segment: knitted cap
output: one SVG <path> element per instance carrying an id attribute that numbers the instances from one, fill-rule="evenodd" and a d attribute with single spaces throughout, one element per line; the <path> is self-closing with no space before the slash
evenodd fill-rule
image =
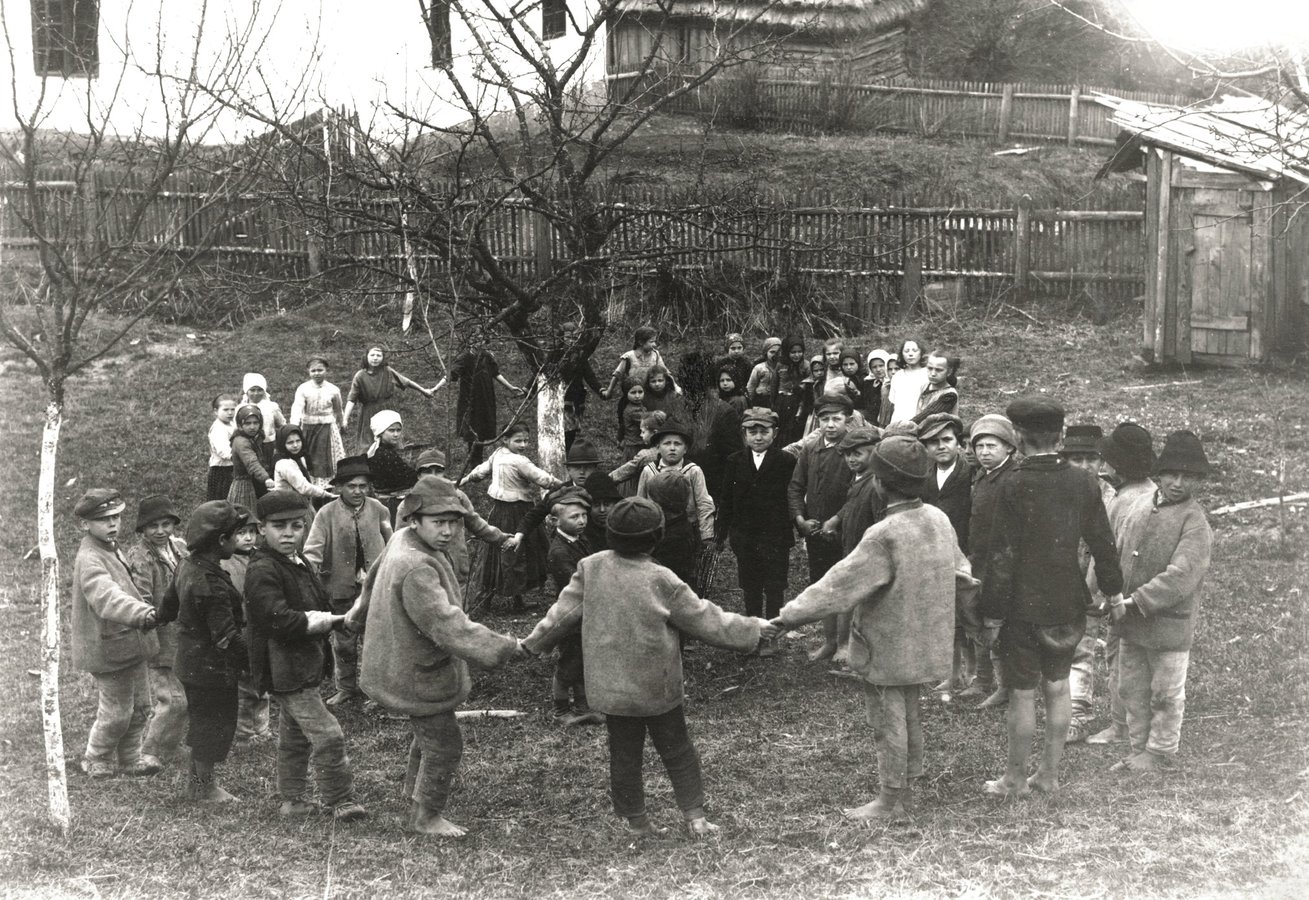
<path id="1" fill-rule="evenodd" d="M 187 523 L 185 531 L 185 539 L 188 549 L 194 550 L 223 534 L 230 534 L 249 522 L 249 514 L 241 508 L 235 506 L 227 500 L 217 500 L 204 503 L 194 509 Z"/>
<path id="2" fill-rule="evenodd" d="M 1018 444 L 1018 439 L 1014 428 L 1009 419 L 1002 415 L 996 414 L 989 414 L 979 417 L 972 425 L 969 438 L 971 443 L 975 444 L 978 439 L 984 436 L 995 437 L 1015 449 Z"/>
<path id="3" fill-rule="evenodd" d="M 1206 476 L 1212 474 L 1212 467 L 1207 458 L 1200 440 L 1192 431 L 1182 430 L 1168 435 L 1155 467 L 1156 473 L 1174 472 Z"/>
<path id="4" fill-rule="evenodd" d="M 171 499 L 163 495 L 157 495 L 142 499 L 138 506 L 135 529 L 139 534 L 145 526 L 161 518 L 170 518 L 177 524 L 181 524 L 181 519 L 176 511 Z"/>
<path id="5" fill-rule="evenodd" d="M 1103 459 L 1123 478 L 1129 481 L 1139 481 L 1145 479 L 1153 471 L 1155 464 L 1155 456 L 1152 445 L 1152 437 L 1149 431 L 1135 422 L 1126 422 L 1117 426 L 1112 433 L 1101 440 L 1098 446 Z"/>

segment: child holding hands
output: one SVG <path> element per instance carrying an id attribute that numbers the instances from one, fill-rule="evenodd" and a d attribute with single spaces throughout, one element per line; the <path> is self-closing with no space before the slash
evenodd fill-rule
<path id="1" fill-rule="evenodd" d="M 746 654 L 777 635 L 777 629 L 765 621 L 732 614 L 695 595 L 686 584 L 649 557 L 663 530 L 663 516 L 656 504 L 641 497 L 620 501 L 607 516 L 606 532 L 610 549 L 581 559 L 573 577 L 550 610 L 521 646 L 531 654 L 540 655 L 580 628 L 585 659 L 585 682 L 590 706 L 606 715 L 610 756 L 610 781 L 615 812 L 626 820 L 629 831 L 639 835 L 659 834 L 647 812 L 642 781 L 642 756 L 647 732 L 663 761 L 690 835 L 701 838 L 719 829 L 706 819 L 700 760 L 686 729 L 680 634 Z"/>
<path id="2" fill-rule="evenodd" d="M 233 480 L 232 438 L 236 430 L 234 419 L 237 407 L 237 398 L 228 394 L 218 394 L 212 402 L 214 417 L 208 432 L 209 464 L 206 491 L 206 500 L 226 499 Z"/>

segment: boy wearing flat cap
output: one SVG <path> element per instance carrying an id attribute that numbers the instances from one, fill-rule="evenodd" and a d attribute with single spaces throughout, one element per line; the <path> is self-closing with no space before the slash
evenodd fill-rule
<path id="1" fill-rule="evenodd" d="M 1113 487 L 1114 493 L 1107 505 L 1110 524 L 1117 541 L 1121 536 L 1123 517 L 1139 497 L 1156 493 L 1156 485 L 1150 478 L 1156 463 L 1151 432 L 1134 422 L 1123 422 L 1099 442 L 1101 478 Z M 1085 738 L 1088 744 L 1125 743 L 1128 738 L 1126 715 L 1118 689 L 1119 669 L 1118 663 L 1119 631 L 1111 617 L 1105 617 L 1105 657 L 1108 674 L 1108 689 L 1111 722 L 1106 728 Z"/>
<path id="2" fill-rule="evenodd" d="M 450 543 L 445 551 L 450 559 L 460 585 L 466 584 L 471 568 L 470 556 L 467 546 L 467 537 L 471 536 L 490 544 L 504 546 L 512 537 L 490 523 L 478 513 L 472 502 L 462 490 L 456 488 L 456 493 L 465 507 L 464 528 Z M 446 458 L 443 451 L 434 448 L 423 451 L 418 458 L 416 467 L 420 475 L 433 475 L 446 479 Z"/>
<path id="3" fill-rule="evenodd" d="M 116 545 L 124 503 L 116 489 L 91 489 L 76 503 L 74 513 L 84 534 L 73 565 L 71 605 L 74 666 L 93 675 L 98 693 L 98 709 L 90 730 L 82 767 L 94 779 L 115 777 L 120 771 L 133 776 L 153 775 L 160 771 L 158 765 L 142 759 L 142 737 L 152 708 L 147 663 L 158 656 L 158 641 L 153 633 L 158 621 L 156 607 L 142 598 Z"/>
<path id="4" fill-rule="evenodd" d="M 852 552 L 784 607 L 775 624 L 791 629 L 825 616 L 853 611 L 849 662 L 851 670 L 866 683 L 866 709 L 876 744 L 879 796 L 861 807 L 844 810 L 847 816 L 860 821 L 889 820 L 912 811 L 911 780 L 923 774 L 923 739 L 920 721 L 920 685 L 937 681 L 950 672 L 956 602 L 976 588 L 968 561 L 960 549 L 948 518 L 941 510 L 924 504 L 920 498 L 934 465 L 920 441 L 908 435 L 893 435 L 868 448 L 872 485 L 885 507 L 884 518 L 866 530 Z"/>
<path id="5" fill-rule="evenodd" d="M 181 522 L 171 500 L 163 495 L 142 499 L 138 507 L 135 527 L 140 539 L 127 552 L 125 558 L 129 571 L 141 597 L 160 609 L 179 563 L 188 554 L 185 542 L 173 534 Z M 174 673 L 174 661 L 177 646 L 173 625 L 161 624 L 156 630 L 160 652 L 149 663 L 153 708 L 142 745 L 143 760 L 162 769 L 165 760 L 173 756 L 179 748 L 187 722 L 186 696 L 183 686 Z"/>
<path id="6" fill-rule="evenodd" d="M 788 488 L 796 462 L 795 458 L 774 446 L 778 434 L 779 418 L 775 411 L 762 407 L 752 407 L 744 411 L 740 425 L 746 447 L 729 455 L 725 464 L 723 498 L 718 522 L 719 540 L 729 540 L 736 560 L 746 616 L 774 618 L 781 609 L 788 573 L 790 552 L 794 542 L 794 528 L 788 513 Z M 760 652 L 767 654 L 774 652 L 771 646 Z"/>
<path id="7" fill-rule="evenodd" d="M 1064 409 L 1046 397 L 1034 396 L 1013 401 L 1005 412 L 1017 432 L 1024 458 L 1000 488 L 981 596 L 981 611 L 988 620 L 984 641 L 998 646 L 1005 685 L 1011 694 L 1007 712 L 1008 756 L 1005 775 L 985 783 L 985 792 L 998 797 L 1018 797 L 1035 790 L 1051 793 L 1059 789 L 1058 769 L 1072 716 L 1068 677 L 1077 643 L 1081 640 L 1091 596 L 1078 563 L 1078 541 L 1085 541 L 1095 562 L 1097 585 L 1107 597 L 1121 593 L 1122 574 L 1097 479 L 1088 472 L 1071 466 L 1057 452 L 1063 433 Z M 1041 761 L 1031 778 L 1025 772 L 1035 730 L 1035 689 L 1041 685 L 1045 699 L 1046 721 Z"/>
<path id="8" fill-rule="evenodd" d="M 584 675 L 589 703 L 605 715 L 610 755 L 610 784 L 615 812 L 626 819 L 630 831 L 640 836 L 658 833 L 647 813 L 641 773 L 644 743 L 648 732 L 663 762 L 691 837 L 704 837 L 719 829 L 705 817 L 700 761 L 685 722 L 681 635 L 746 654 L 777 635 L 777 629 L 765 621 L 725 612 L 712 602 L 698 597 L 682 579 L 650 558 L 663 530 L 663 514 L 656 503 L 640 496 L 618 502 L 609 515 L 606 527 L 610 549 L 581 559 L 573 577 L 546 615 L 521 645 L 529 654 L 540 655 L 580 629 L 586 662 Z"/>
<path id="9" fill-rule="evenodd" d="M 788 489 L 788 510 L 792 521 L 805 541 L 810 584 L 816 583 L 843 556 L 840 542 L 822 534 L 823 523 L 839 513 L 854 475 L 839 452 L 839 443 L 847 432 L 853 407 L 851 401 L 842 394 L 826 394 L 815 405 L 818 439 L 805 445 L 799 452 Z M 834 658 L 844 646 L 838 617 L 834 615 L 823 621 L 823 645 L 808 655 L 811 662 Z"/>
<path id="10" fill-rule="evenodd" d="M 312 760 L 321 802 L 338 820 L 347 821 L 366 817 L 366 810 L 354 800 L 352 773 L 341 726 L 321 698 L 320 686 L 325 674 L 327 634 L 345 618 L 331 612 L 330 595 L 301 551 L 309 508 L 304 497 L 291 489 L 273 490 L 258 500 L 257 513 L 266 546 L 254 552 L 246 577 L 245 592 L 250 624 L 250 667 L 256 690 L 271 692 L 280 709 L 277 760 L 277 792 L 283 801 L 280 812 L 284 817 L 307 815 L 319 809 L 309 796 L 308 771 Z"/>
<path id="11" fill-rule="evenodd" d="M 1131 755 L 1113 767 L 1115 771 L 1150 772 L 1173 767 L 1177 753 L 1185 704 L 1185 685 L 1203 581 L 1210 563 L 1212 536 L 1204 511 L 1193 495 L 1212 470 L 1198 437 L 1188 430 L 1169 434 L 1157 464 L 1158 489 L 1153 495 L 1139 497 L 1124 514 L 1117 545 L 1125 566 L 1123 595 L 1111 608 L 1120 639 L 1118 685 L 1127 718 Z"/>
<path id="12" fill-rule="evenodd" d="M 555 498 L 551 513 L 557 522 L 547 556 L 547 569 L 555 588 L 556 598 L 570 582 L 580 560 L 593 552 L 585 534 L 591 506 L 590 495 L 583 489 L 574 485 L 566 489 L 557 489 L 551 493 Z M 566 726 L 589 724 L 603 724 L 604 715 L 590 710 L 586 697 L 583 673 L 583 653 L 580 633 L 561 640 L 552 686 L 552 696 L 555 718 Z M 580 440 L 573 447 L 585 442 Z"/>
<path id="13" fill-rule="evenodd" d="M 242 597 L 220 562 L 235 554 L 240 529 L 248 523 L 249 515 L 225 500 L 206 502 L 195 509 L 186 526 L 186 545 L 191 554 L 182 561 L 163 602 L 161 621 L 176 622 L 176 674 L 186 693 L 188 720 L 187 742 L 191 752 L 190 776 L 186 792 L 187 799 L 208 803 L 232 801 L 236 799 L 215 781 L 215 766 L 226 759 L 236 735 L 239 699 L 238 680 L 249 668 Z"/>
<path id="14" fill-rule="evenodd" d="M 590 497 L 592 505 L 588 517 L 587 527 L 584 533 L 593 553 L 608 549 L 605 529 L 609 511 L 623 498 L 614 480 L 607 474 L 601 471 L 594 471 L 585 479 L 584 488 Z"/>
<path id="15" fill-rule="evenodd" d="M 464 507 L 452 483 L 440 477 L 423 476 L 402 502 L 400 513 L 409 526 L 399 531 L 369 576 L 353 616 L 362 615 L 365 621 L 361 686 L 370 697 L 391 712 L 408 716 L 413 733 L 404 790 L 411 801 L 406 827 L 416 833 L 459 838 L 466 831 L 444 818 L 443 814 L 464 746 L 454 709 L 467 698 L 471 688 L 469 661 L 482 668 L 495 668 L 516 655 L 518 642 L 468 619 L 463 609 L 463 596 L 446 551 L 455 534 L 463 529 Z"/>
<path id="16" fill-rule="evenodd" d="M 393 532 L 389 511 L 383 503 L 367 495 L 371 481 L 370 463 L 364 455 L 342 458 L 331 481 L 340 496 L 326 503 L 314 517 L 304 545 L 303 557 L 323 581 L 329 595 L 331 612 L 338 614 L 347 613 L 353 605 L 368 569 L 375 563 Z M 326 702 L 331 707 L 363 698 L 358 686 L 359 636 L 343 630 L 333 630 L 331 637 L 336 691 Z"/>
<path id="17" fill-rule="evenodd" d="M 954 529 L 960 547 L 967 555 L 969 548 L 969 528 L 972 511 L 972 474 L 962 447 L 964 429 L 962 420 L 950 413 L 938 412 L 923 417 L 919 424 L 918 437 L 934 462 L 934 469 L 924 488 L 923 501 L 944 511 Z M 954 662 L 950 679 L 935 688 L 940 692 L 961 691 L 972 684 L 976 670 L 976 656 L 972 638 L 965 626 L 966 614 L 960 614 L 956 620 Z"/>

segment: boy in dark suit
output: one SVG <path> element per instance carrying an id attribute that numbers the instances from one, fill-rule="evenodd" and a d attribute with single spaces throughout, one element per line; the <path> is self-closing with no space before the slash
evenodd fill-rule
<path id="1" fill-rule="evenodd" d="M 745 410 L 740 424 L 747 447 L 728 456 L 724 478 L 723 503 L 719 513 L 719 541 L 729 539 L 738 564 L 739 582 L 742 587 L 746 616 L 772 618 L 779 614 L 787 581 L 790 551 L 794 542 L 794 534 L 788 511 L 788 488 L 796 462 L 794 457 L 773 446 L 778 432 L 778 414 L 768 408 L 755 407 Z M 770 645 L 761 649 L 761 655 L 771 655 L 775 649 Z"/>
<path id="2" fill-rule="evenodd" d="M 969 527 L 972 510 L 972 473 L 962 450 L 963 423 L 957 416 L 945 412 L 928 415 L 919 426 L 918 436 L 934 463 L 932 474 L 924 481 L 923 501 L 945 512 L 954 530 L 960 548 L 966 555 L 969 550 Z M 966 689 L 976 675 L 976 657 L 971 639 L 965 630 L 963 616 L 956 623 L 954 661 L 950 681 L 937 686 L 936 691 L 943 692 Z"/>

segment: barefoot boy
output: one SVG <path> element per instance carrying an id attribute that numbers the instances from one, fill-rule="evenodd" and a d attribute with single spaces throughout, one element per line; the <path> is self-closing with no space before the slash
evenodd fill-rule
<path id="1" fill-rule="evenodd" d="M 1063 431 L 1064 408 L 1048 398 L 1037 396 L 1013 401 L 1005 413 L 1017 430 L 1020 447 L 1025 456 L 999 490 L 985 577 L 982 584 L 981 611 L 990 621 L 999 621 L 998 645 L 1004 681 L 1011 694 L 1007 711 L 1008 759 L 1004 776 L 985 783 L 985 792 L 1002 797 L 1019 797 L 1034 789 L 1053 793 L 1058 787 L 1058 769 L 1071 718 L 1068 677 L 1075 647 L 1081 639 L 1090 598 L 1078 561 L 1078 541 L 1084 539 L 1096 566 L 1097 585 L 1107 597 L 1120 594 L 1122 577 L 1108 519 L 1095 477 L 1071 466 L 1057 452 Z M 1035 731 L 1035 690 L 1040 684 L 1044 692 L 1046 723 L 1041 761 L 1030 779 L 1025 771 Z M 987 642 L 995 639 L 988 628 Z"/>
<path id="2" fill-rule="evenodd" d="M 468 619 L 463 610 L 463 596 L 445 549 L 463 526 L 465 509 L 452 482 L 442 478 L 424 475 L 408 494 L 399 510 L 410 526 L 398 533 L 370 575 L 356 609 L 366 609 L 361 686 L 370 697 L 389 710 L 409 717 L 413 733 L 404 790 L 411 801 L 407 827 L 417 833 L 448 837 L 462 837 L 466 830 L 445 819 L 443 814 L 464 746 L 454 709 L 467 698 L 471 687 L 468 660 L 483 668 L 497 667 L 517 653 L 517 642 Z"/>
<path id="3" fill-rule="evenodd" d="M 1120 556 L 1125 561 L 1124 596 L 1111 610 L 1120 636 L 1118 683 L 1127 718 L 1132 754 L 1114 767 L 1114 771 L 1148 772 L 1172 767 L 1177 753 L 1185 704 L 1185 684 L 1203 580 L 1210 563 L 1212 536 L 1205 514 L 1193 496 L 1201 481 L 1212 472 L 1199 439 L 1188 430 L 1169 434 L 1158 461 L 1158 490 L 1154 495 L 1138 498 L 1124 515 L 1118 541 Z"/>
<path id="4" fill-rule="evenodd" d="M 800 450 L 788 489 L 788 506 L 792 521 L 805 540 L 810 584 L 817 583 L 842 556 L 840 543 L 821 533 L 823 523 L 838 513 L 844 504 L 853 473 L 842 458 L 838 447 L 848 428 L 852 407 L 851 401 L 843 394 L 823 395 L 815 408 L 820 439 Z M 824 638 L 821 647 L 809 655 L 814 662 L 832 658 L 845 643 L 845 636 L 840 633 L 838 617 L 834 614 L 823 620 Z"/>
<path id="5" fill-rule="evenodd" d="M 142 738 L 152 706 L 146 662 L 158 655 L 158 642 L 152 631 L 158 622 L 154 605 L 142 599 L 118 550 L 117 541 L 124 504 L 117 490 L 91 489 L 76 503 L 74 513 L 84 534 L 73 566 L 71 603 L 74 664 L 94 677 L 98 695 L 98 709 L 89 734 L 82 769 L 94 779 L 115 777 L 120 771 L 133 776 L 154 775 L 160 766 L 142 759 Z"/>
<path id="6" fill-rule="evenodd" d="M 688 830 L 693 837 L 706 836 L 718 829 L 706 819 L 699 757 L 685 727 L 680 633 L 712 645 L 748 653 L 776 635 L 778 630 L 765 621 L 729 613 L 695 595 L 685 583 L 650 557 L 663 529 L 663 515 L 656 503 L 644 498 L 631 498 L 617 503 L 607 519 L 609 550 L 582 559 L 572 580 L 522 646 L 528 652 L 537 656 L 580 628 L 584 647 L 586 692 L 592 707 L 605 714 L 610 754 L 610 782 L 615 813 L 625 818 L 633 834 L 657 833 L 647 814 L 642 778 L 643 750 L 647 731 L 663 761 Z"/>
<path id="7" fill-rule="evenodd" d="M 866 682 L 866 707 L 877 750 L 879 796 L 861 807 L 846 810 L 847 815 L 860 821 L 888 820 L 911 809 L 910 779 L 923 775 L 923 740 L 919 716 L 920 685 L 938 680 L 950 671 L 957 592 L 970 593 L 976 586 L 947 516 L 937 508 L 925 505 L 919 498 L 933 465 L 924 447 L 913 437 L 896 434 L 868 447 L 871 483 L 885 506 L 885 518 L 865 531 L 854 551 L 784 607 L 775 624 L 791 629 L 823 616 L 853 611 L 849 667 Z"/>

